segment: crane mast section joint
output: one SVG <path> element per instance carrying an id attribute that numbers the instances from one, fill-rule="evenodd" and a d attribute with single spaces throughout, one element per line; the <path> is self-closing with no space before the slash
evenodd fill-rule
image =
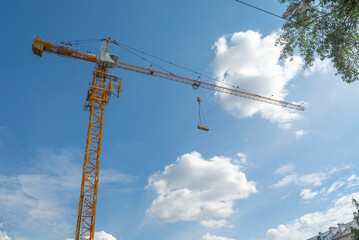
<path id="1" fill-rule="evenodd" d="M 107 79 L 104 83 L 100 85 L 94 85 L 93 83 L 88 91 L 84 107 L 84 110 L 89 110 L 90 104 L 90 99 L 91 97 L 93 92 L 95 91 L 104 94 L 100 96 L 106 96 L 106 99 L 101 98 L 97 96 L 92 97 L 92 98 L 96 100 L 103 101 L 107 104 L 108 104 L 110 98 L 113 94 L 116 98 L 119 98 L 120 93 L 122 89 L 122 79 L 114 76 L 105 72 L 99 71 L 100 67 L 93 71 L 94 78 L 98 78 Z"/>

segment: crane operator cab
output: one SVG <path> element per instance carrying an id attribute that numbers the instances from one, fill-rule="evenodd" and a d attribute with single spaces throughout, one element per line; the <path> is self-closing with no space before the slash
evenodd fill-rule
<path id="1" fill-rule="evenodd" d="M 106 52 L 104 53 L 103 53 L 99 60 L 99 63 L 102 67 L 107 68 L 114 68 L 116 67 L 117 59 L 118 61 L 118 56 L 111 54 L 107 52 Z"/>

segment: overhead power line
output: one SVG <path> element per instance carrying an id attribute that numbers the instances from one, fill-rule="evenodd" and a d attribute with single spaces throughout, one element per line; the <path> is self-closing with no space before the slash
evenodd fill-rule
<path id="1" fill-rule="evenodd" d="M 263 12 L 279 18 L 285 20 L 287 20 L 281 16 L 278 15 L 263 9 L 250 4 L 244 2 L 239 0 L 233 0 L 235 1 L 242 4 L 250 7 Z"/>

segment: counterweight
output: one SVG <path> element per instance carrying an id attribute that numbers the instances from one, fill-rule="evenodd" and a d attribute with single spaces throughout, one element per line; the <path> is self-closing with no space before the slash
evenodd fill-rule
<path id="1" fill-rule="evenodd" d="M 90 89 L 88 91 L 85 107 L 90 112 L 83 170 L 81 188 L 75 240 L 94 240 L 96 210 L 101 150 L 103 125 L 105 107 L 108 102 L 112 94 L 118 98 L 121 90 L 122 80 L 107 73 L 109 68 L 119 68 L 173 81 L 224 93 L 246 98 L 295 110 L 301 111 L 305 110 L 302 106 L 250 93 L 233 88 L 229 88 L 218 85 L 183 77 L 151 69 L 120 62 L 117 61 L 117 57 L 108 53 L 108 47 L 112 40 L 107 37 L 105 45 L 100 56 L 81 52 L 67 45 L 54 43 L 35 37 L 32 48 L 34 54 L 41 57 L 44 52 L 76 59 L 88 61 L 96 64 Z"/>

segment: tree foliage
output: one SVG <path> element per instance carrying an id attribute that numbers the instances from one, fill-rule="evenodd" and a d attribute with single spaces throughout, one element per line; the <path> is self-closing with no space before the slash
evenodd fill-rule
<path id="1" fill-rule="evenodd" d="M 302 13 L 295 11 L 292 16 L 282 27 L 282 33 L 275 43 L 283 47 L 281 59 L 293 56 L 295 48 L 299 50 L 305 61 L 305 68 L 312 66 L 316 56 L 323 60 L 326 58 L 331 59 L 333 66 L 337 69 L 337 74 L 341 76 L 343 80 L 349 83 L 359 80 L 359 33 L 358 29 L 359 17 L 359 0 L 322 0 L 318 0 L 310 3 L 308 9 Z M 302 3 L 302 0 L 279 0 L 280 3 L 288 3 L 288 9 L 298 6 Z"/>
<path id="2" fill-rule="evenodd" d="M 354 206 L 355 204 L 356 210 L 357 211 L 353 212 L 354 218 L 354 220 L 357 224 L 359 227 L 359 204 L 356 199 L 352 198 L 354 199 L 352 199 Z M 359 240 L 359 229 L 355 228 L 352 228 L 351 226 L 351 232 L 354 236 L 354 240 Z"/>

